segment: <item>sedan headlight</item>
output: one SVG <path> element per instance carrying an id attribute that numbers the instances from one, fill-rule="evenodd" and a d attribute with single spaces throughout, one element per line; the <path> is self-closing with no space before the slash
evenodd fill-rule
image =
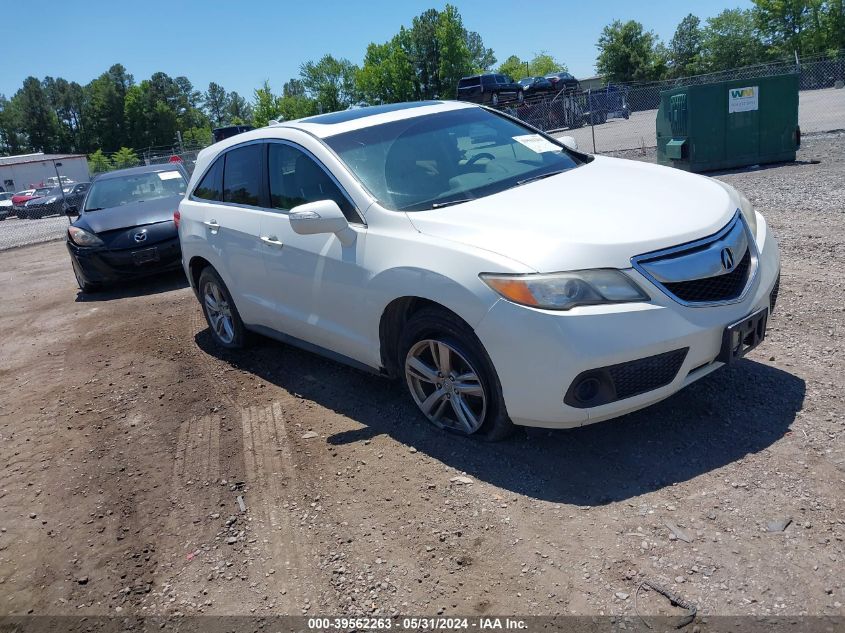
<path id="1" fill-rule="evenodd" d="M 503 297 L 515 303 L 537 308 L 556 310 L 567 310 L 576 306 L 644 301 L 650 300 L 648 295 L 625 274 L 616 269 L 595 269 L 547 274 L 503 275 L 483 273 L 479 276 L 486 284 Z"/>
<path id="2" fill-rule="evenodd" d="M 78 227 L 70 226 L 68 229 L 68 235 L 70 240 L 77 245 L 85 247 L 104 245 L 104 242 L 97 236 Z"/>

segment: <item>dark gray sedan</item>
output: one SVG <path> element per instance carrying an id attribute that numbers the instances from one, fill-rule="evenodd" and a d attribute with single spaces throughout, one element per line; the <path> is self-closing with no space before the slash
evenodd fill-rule
<path id="1" fill-rule="evenodd" d="M 187 185 L 187 175 L 180 164 L 168 164 L 132 168 L 106 173 L 95 178 L 80 207 L 68 207 L 68 215 L 80 215 L 68 228 L 66 244 L 78 285 L 83 293 L 96 290 L 104 285 L 178 269 L 181 265 L 181 253 L 174 216 Z"/>

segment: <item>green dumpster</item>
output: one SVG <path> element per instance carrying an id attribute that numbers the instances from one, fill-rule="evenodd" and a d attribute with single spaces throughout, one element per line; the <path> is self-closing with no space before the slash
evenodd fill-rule
<path id="1" fill-rule="evenodd" d="M 798 74 L 791 74 L 681 87 L 661 92 L 659 108 L 656 121 L 657 155 L 659 163 L 695 172 L 700 172 L 774 162 L 794 161 L 800 142 L 800 129 L 798 125 Z"/>

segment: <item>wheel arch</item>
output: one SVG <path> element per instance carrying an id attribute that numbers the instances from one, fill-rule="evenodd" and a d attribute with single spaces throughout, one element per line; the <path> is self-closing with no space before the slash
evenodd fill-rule
<path id="1" fill-rule="evenodd" d="M 190 259 L 188 267 L 189 273 L 189 280 L 194 291 L 198 294 L 199 292 L 198 286 L 199 278 L 203 270 L 207 267 L 213 267 L 211 263 L 208 260 L 201 256 L 195 256 Z"/>
<path id="2" fill-rule="evenodd" d="M 387 304 L 382 312 L 379 324 L 379 335 L 380 351 L 382 367 L 389 376 L 394 377 L 401 375 L 398 356 L 399 348 L 399 341 L 405 324 L 413 315 L 425 308 L 437 308 L 452 315 L 464 323 L 469 328 L 474 331 L 473 326 L 453 310 L 438 302 L 422 296 L 409 295 L 396 298 Z"/>

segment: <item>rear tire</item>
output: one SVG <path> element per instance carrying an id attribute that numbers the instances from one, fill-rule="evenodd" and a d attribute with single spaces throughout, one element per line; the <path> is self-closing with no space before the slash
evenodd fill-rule
<path id="1" fill-rule="evenodd" d="M 218 346 L 228 349 L 241 349 L 245 346 L 247 332 L 228 289 L 218 274 L 212 267 L 208 266 L 201 272 L 198 283 L 198 292 L 204 315 L 211 331 L 212 338 Z"/>
<path id="2" fill-rule="evenodd" d="M 502 440 L 513 432 L 514 426 L 508 417 L 499 381 L 492 362 L 472 329 L 458 317 L 442 308 L 431 307 L 420 310 L 408 320 L 400 337 L 398 361 L 412 400 L 433 425 L 448 431 L 488 441 Z"/>

